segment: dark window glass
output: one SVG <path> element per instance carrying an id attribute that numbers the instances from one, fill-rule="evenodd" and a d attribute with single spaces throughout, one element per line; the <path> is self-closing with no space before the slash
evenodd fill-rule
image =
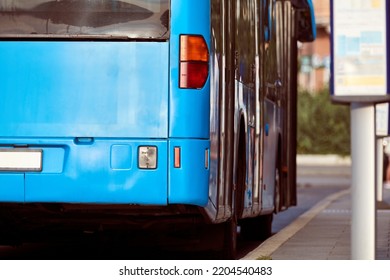
<path id="1" fill-rule="evenodd" d="M 90 37 L 101 37 L 155 39 L 166 39 L 169 35 L 169 0 L 54 0 L 50 1 L 38 0 L 0 0 L 0 37 Z"/>

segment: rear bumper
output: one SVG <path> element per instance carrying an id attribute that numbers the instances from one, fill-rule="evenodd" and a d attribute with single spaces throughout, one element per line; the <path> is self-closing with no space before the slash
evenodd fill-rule
<path id="1" fill-rule="evenodd" d="M 42 149 L 42 172 L 14 172 L 4 171 L 0 172 L 0 202 L 33 203 L 107 204 L 150 205 L 164 206 L 170 204 L 185 204 L 202 206 L 206 205 L 208 198 L 208 180 L 209 172 L 206 164 L 208 160 L 206 151 L 209 147 L 209 140 L 181 140 L 105 139 L 98 138 L 81 141 L 74 139 L 2 139 L 0 143 L 5 149 L 17 145 L 27 145 L 29 149 Z M 158 152 L 156 169 L 141 169 L 138 165 L 138 150 L 140 146 L 151 146 L 156 147 Z M 181 168 L 175 168 L 173 162 L 174 156 L 173 152 L 175 147 L 181 147 Z"/>

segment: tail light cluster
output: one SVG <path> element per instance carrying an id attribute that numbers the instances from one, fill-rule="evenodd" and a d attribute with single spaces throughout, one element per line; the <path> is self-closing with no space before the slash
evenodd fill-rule
<path id="1" fill-rule="evenodd" d="M 201 89 L 205 84 L 208 78 L 209 72 L 209 53 L 208 48 L 206 42 L 202 36 L 194 35 L 180 35 L 180 40 L 180 88 L 193 89 Z"/>

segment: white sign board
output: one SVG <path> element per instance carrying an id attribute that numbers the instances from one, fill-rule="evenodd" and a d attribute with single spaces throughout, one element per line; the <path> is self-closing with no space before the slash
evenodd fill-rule
<path id="1" fill-rule="evenodd" d="M 387 83 L 387 58 L 386 9 L 386 0 L 345 0 L 339 1 L 333 0 L 332 8 L 333 20 L 332 32 L 333 50 L 333 93 L 334 97 L 340 96 L 345 97 L 355 97 L 386 96 L 388 92 Z"/>

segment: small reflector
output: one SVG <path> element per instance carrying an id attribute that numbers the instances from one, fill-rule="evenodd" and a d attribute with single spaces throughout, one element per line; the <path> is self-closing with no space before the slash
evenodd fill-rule
<path id="1" fill-rule="evenodd" d="M 181 148 L 179 147 L 175 147 L 174 150 L 174 168 L 180 168 L 181 166 Z"/>
<path id="2" fill-rule="evenodd" d="M 209 169 L 209 149 L 206 149 L 205 152 L 205 169 Z"/>

